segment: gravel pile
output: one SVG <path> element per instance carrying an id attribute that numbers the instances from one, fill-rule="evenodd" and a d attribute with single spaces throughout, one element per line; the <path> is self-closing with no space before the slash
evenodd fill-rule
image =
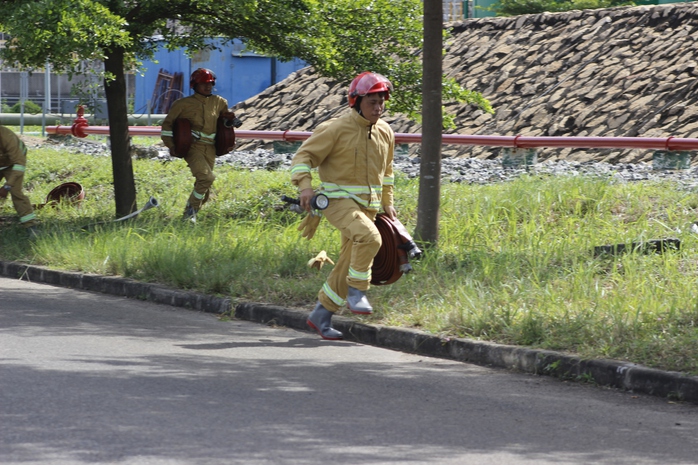
<path id="1" fill-rule="evenodd" d="M 525 173 L 543 175 L 592 175 L 612 178 L 618 182 L 651 181 L 671 179 L 690 190 L 698 188 L 698 167 L 681 170 L 655 170 L 652 163 L 647 162 L 615 164 L 589 161 L 575 162 L 561 160 L 540 162 L 528 167 L 505 167 L 500 159 L 446 158 L 442 160 L 442 179 L 446 182 L 477 184 L 486 184 L 511 180 Z M 242 169 L 255 170 L 289 170 L 293 154 L 278 154 L 268 150 L 258 149 L 253 151 L 237 151 L 217 158 L 216 166 L 229 165 Z M 108 144 L 74 138 L 66 138 L 59 140 L 50 140 L 39 146 L 98 156 L 111 156 Z M 138 158 L 158 159 L 165 162 L 174 160 L 161 144 L 148 147 L 144 146 L 133 146 L 133 155 Z M 411 178 L 419 177 L 420 158 L 411 158 L 405 155 L 396 155 L 394 163 L 395 168 Z"/>

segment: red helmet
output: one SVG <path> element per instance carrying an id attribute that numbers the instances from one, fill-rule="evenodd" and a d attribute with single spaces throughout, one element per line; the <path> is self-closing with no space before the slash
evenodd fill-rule
<path id="1" fill-rule="evenodd" d="M 386 92 L 385 100 L 389 100 L 390 94 L 393 90 L 393 87 L 390 81 L 385 77 L 379 74 L 367 71 L 356 76 L 350 84 L 348 96 L 348 102 L 350 107 L 354 107 L 358 97 L 362 97 L 371 93 Z"/>
<path id="2" fill-rule="evenodd" d="M 190 81 L 190 88 L 194 88 L 196 84 L 205 83 L 211 83 L 215 84 L 216 78 L 215 74 L 210 69 L 202 68 L 198 68 L 191 74 Z"/>

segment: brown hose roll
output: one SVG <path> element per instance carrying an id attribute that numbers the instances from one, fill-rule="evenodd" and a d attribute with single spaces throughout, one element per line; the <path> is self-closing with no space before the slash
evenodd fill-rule
<path id="1" fill-rule="evenodd" d="M 381 247 L 375 257 L 372 268 L 372 275 L 371 284 L 378 285 L 386 285 L 391 284 L 398 280 L 403 274 L 412 269 L 409 265 L 409 255 L 418 256 L 422 253 L 418 248 L 405 228 L 399 220 L 391 220 L 386 214 L 380 213 L 376 216 L 375 224 L 381 234 L 382 242 Z"/>

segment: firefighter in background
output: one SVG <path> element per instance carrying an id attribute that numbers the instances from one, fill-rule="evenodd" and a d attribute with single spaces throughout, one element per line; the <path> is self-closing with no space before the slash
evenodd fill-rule
<path id="1" fill-rule="evenodd" d="M 10 195 L 14 208 L 19 216 L 20 224 L 27 229 L 28 233 L 32 236 L 36 235 L 36 216 L 29 198 L 23 192 L 23 182 L 27 159 L 27 149 L 25 145 L 14 132 L 4 126 L 0 126 L 0 180 L 4 179 L 4 183 L 0 188 L 0 201 L 4 201 Z"/>
<path id="2" fill-rule="evenodd" d="M 194 187 L 188 199 L 183 216 L 185 220 L 196 222 L 196 215 L 204 202 L 208 199 L 209 191 L 215 179 L 213 171 L 216 156 L 215 139 L 218 117 L 235 117 L 229 109 L 227 100 L 220 96 L 211 94 L 217 77 L 211 70 L 204 68 L 194 70 L 190 78 L 190 86 L 194 91 L 193 95 L 175 100 L 162 125 L 161 135 L 164 145 L 170 150 L 170 154 L 174 156 L 175 152 L 175 144 L 173 130 L 175 119 L 182 118 L 189 120 L 191 124 L 192 142 L 189 150 L 184 158 L 188 165 L 195 180 Z"/>
<path id="3" fill-rule="evenodd" d="M 321 184 L 320 189 L 330 200 L 323 214 L 331 224 L 341 232 L 341 246 L 340 257 L 318 294 L 318 300 L 306 323 L 326 339 L 335 340 L 343 338 L 343 334 L 331 326 L 331 316 L 345 305 L 355 314 L 371 314 L 373 310 L 366 296 L 370 283 L 373 260 L 381 245 L 381 236 L 374 223 L 375 217 L 381 207 L 391 219 L 397 218 L 393 202 L 393 161 L 395 138 L 393 130 L 381 117 L 385 103 L 393 89 L 389 80 L 380 74 L 365 72 L 355 77 L 349 86 L 348 101 L 351 110 L 335 119 L 318 126 L 293 157 L 291 169 L 291 182 L 300 189 L 300 206 L 310 213 L 312 199 L 315 193 L 312 187 L 311 169 L 317 168 Z M 309 215 L 304 220 L 303 236 L 311 238 L 320 216 Z"/>

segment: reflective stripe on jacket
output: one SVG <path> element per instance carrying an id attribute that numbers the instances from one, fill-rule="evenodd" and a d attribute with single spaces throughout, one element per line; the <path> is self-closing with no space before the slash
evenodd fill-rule
<path id="1" fill-rule="evenodd" d="M 317 168 L 323 191 L 329 198 L 352 198 L 367 209 L 377 210 L 382 206 L 393 206 L 393 160 L 395 140 L 393 131 L 388 124 L 382 120 L 373 125 L 352 109 L 341 116 L 318 126 L 311 136 L 301 146 L 293 158 L 291 169 L 291 181 L 301 190 L 312 187 L 311 168 Z"/>

